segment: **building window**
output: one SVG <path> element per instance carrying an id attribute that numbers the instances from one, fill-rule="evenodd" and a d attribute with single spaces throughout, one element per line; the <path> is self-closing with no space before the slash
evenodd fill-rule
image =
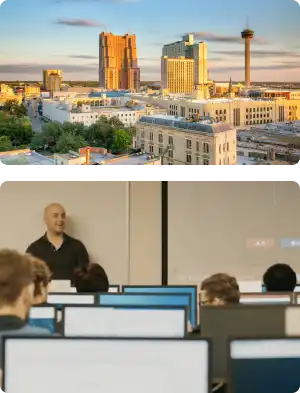
<path id="1" fill-rule="evenodd" d="M 192 141 L 189 139 L 187 139 L 186 142 L 186 147 L 187 149 L 191 149 L 192 147 Z"/>
<path id="2" fill-rule="evenodd" d="M 199 165 L 199 157 L 196 157 L 196 165 Z"/>
<path id="3" fill-rule="evenodd" d="M 188 163 L 192 163 L 192 156 L 189 154 L 187 154 L 186 157 L 186 162 Z"/>
<path id="4" fill-rule="evenodd" d="M 149 148 L 150 153 L 153 153 L 153 145 L 150 145 Z"/>
<path id="5" fill-rule="evenodd" d="M 145 136 L 145 132 L 143 131 L 141 131 L 141 138 L 145 139 L 144 138 Z"/>
<path id="6" fill-rule="evenodd" d="M 141 150 L 144 151 L 144 143 L 142 141 L 141 146 Z"/>
<path id="7" fill-rule="evenodd" d="M 149 136 L 150 141 L 153 141 L 153 132 L 151 132 L 150 131 Z"/>
<path id="8" fill-rule="evenodd" d="M 203 165 L 209 165 L 209 159 L 204 159 L 203 161 Z"/>
<path id="9" fill-rule="evenodd" d="M 169 136 L 168 140 L 168 144 L 172 146 L 173 146 L 173 136 Z"/>
<path id="10" fill-rule="evenodd" d="M 208 143 L 203 143 L 203 149 L 204 153 L 209 153 L 210 151 L 210 147 Z"/>
<path id="11" fill-rule="evenodd" d="M 159 143 L 163 143 L 163 136 L 164 135 L 160 134 L 158 136 Z"/>
<path id="12" fill-rule="evenodd" d="M 227 151 L 226 150 L 226 144 L 224 142 L 223 147 L 223 152 Z"/>
<path id="13" fill-rule="evenodd" d="M 220 143 L 219 148 L 219 154 L 223 153 L 222 152 L 222 147 Z"/>
<path id="14" fill-rule="evenodd" d="M 168 156 L 169 158 L 173 158 L 173 150 L 169 150 L 168 152 Z"/>
<path id="15" fill-rule="evenodd" d="M 159 148 L 159 156 L 162 156 L 163 152 L 163 150 L 160 146 Z"/>
<path id="16" fill-rule="evenodd" d="M 227 142 L 227 151 L 228 153 L 230 149 L 229 145 L 229 142 Z"/>
<path id="17" fill-rule="evenodd" d="M 196 151 L 199 151 L 200 149 L 200 145 L 199 141 L 196 141 Z"/>

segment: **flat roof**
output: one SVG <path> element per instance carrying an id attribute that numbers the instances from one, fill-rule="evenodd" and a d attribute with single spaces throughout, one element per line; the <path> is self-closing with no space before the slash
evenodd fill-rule
<path id="1" fill-rule="evenodd" d="M 1 155 L 1 161 L 6 165 L 54 165 L 54 160 L 53 160 L 38 153 L 34 152 L 30 152 L 28 153 L 22 153 L 14 155 Z"/>
<path id="2" fill-rule="evenodd" d="M 177 129 L 182 132 L 199 133 L 215 134 L 227 131 L 231 131 L 233 128 L 229 124 L 223 123 L 215 123 L 209 124 L 202 122 L 193 122 L 183 121 L 182 118 L 177 118 L 174 116 L 152 115 L 154 116 L 143 116 L 139 122 L 142 123 L 155 124 L 159 126 L 163 126 Z"/>
<path id="3" fill-rule="evenodd" d="M 146 165 L 146 164 L 156 160 L 157 160 L 161 159 L 159 157 L 153 158 L 150 159 L 148 154 L 145 154 L 141 155 L 133 155 L 122 158 L 119 159 L 106 162 L 104 163 L 107 165 Z"/>

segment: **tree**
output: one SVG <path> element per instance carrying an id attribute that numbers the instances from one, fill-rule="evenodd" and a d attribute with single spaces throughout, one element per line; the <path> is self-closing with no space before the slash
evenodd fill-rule
<path id="1" fill-rule="evenodd" d="M 10 140 L 7 136 L 0 136 L 0 152 L 10 151 L 13 150 L 13 146 Z"/>
<path id="2" fill-rule="evenodd" d="M 45 143 L 49 148 L 54 149 L 56 145 L 59 138 L 63 132 L 63 128 L 61 124 L 58 122 L 51 122 L 44 124 L 42 128 L 42 134 L 45 139 Z"/>
<path id="3" fill-rule="evenodd" d="M 124 125 L 118 117 L 114 116 L 112 117 L 108 120 L 108 124 L 112 126 L 113 128 L 118 129 L 124 129 Z"/>
<path id="4" fill-rule="evenodd" d="M 129 147 L 130 147 L 132 143 L 132 139 L 128 133 L 124 130 L 119 130 L 115 131 L 113 147 L 113 150 L 119 152 L 127 151 Z"/>
<path id="5" fill-rule="evenodd" d="M 14 100 L 10 100 L 6 101 L 4 106 L 3 107 L 4 112 L 6 112 L 11 115 L 19 117 L 22 117 L 27 115 L 27 110 L 23 103 L 19 104 L 19 103 L 17 100 L 13 99 Z"/>
<path id="6" fill-rule="evenodd" d="M 92 146 L 99 147 L 103 147 L 109 149 L 111 149 L 113 145 L 114 137 L 114 131 L 113 129 L 108 123 L 104 122 L 100 119 L 98 121 L 87 128 L 85 134 L 85 138 L 89 145 Z"/>
<path id="7" fill-rule="evenodd" d="M 39 133 L 35 133 L 35 134 L 32 139 L 30 145 L 30 149 L 33 150 L 44 150 L 47 144 L 46 140 L 44 136 L 41 132 Z"/>
<path id="8" fill-rule="evenodd" d="M 70 150 L 77 151 L 82 147 L 88 146 L 82 136 L 75 136 L 69 133 L 63 132 L 58 139 L 56 144 L 55 151 L 59 153 L 68 153 Z"/>
<path id="9" fill-rule="evenodd" d="M 77 122 L 73 123 L 69 122 L 65 122 L 64 124 L 63 122 L 62 129 L 63 131 L 71 134 L 77 136 L 81 135 L 84 139 L 86 131 L 86 127 L 84 124 L 84 123 Z"/>
<path id="10" fill-rule="evenodd" d="M 125 127 L 125 130 L 131 137 L 132 138 L 136 136 L 136 127 L 134 126 L 128 126 L 130 127 Z"/>

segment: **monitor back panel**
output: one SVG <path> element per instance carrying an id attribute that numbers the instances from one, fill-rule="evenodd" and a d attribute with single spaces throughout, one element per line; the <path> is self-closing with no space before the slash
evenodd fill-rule
<path id="1" fill-rule="evenodd" d="M 230 342 L 229 384 L 231 393 L 273 392 L 271 393 L 295 392 L 299 391 L 300 381 L 300 376 L 299 372 L 300 366 L 300 338 L 296 339 L 280 338 L 282 339 L 256 339 L 234 340 Z"/>
<path id="2" fill-rule="evenodd" d="M 14 337 L 5 339 L 4 344 L 3 390 L 7 393 L 56 393 L 79 392 L 97 393 L 101 392 L 118 393 L 123 390 L 133 393 L 157 393 L 195 391 L 199 393 L 209 393 L 210 388 L 209 369 L 209 343 L 205 340 L 169 339 L 122 339 L 47 337 Z"/>
<path id="3" fill-rule="evenodd" d="M 212 373 L 214 378 L 226 378 L 227 372 L 229 354 L 228 353 L 228 339 L 234 337 L 252 337 L 267 336 L 276 337 L 284 335 L 285 329 L 285 306 L 248 306 L 239 305 L 235 306 L 209 307 L 201 307 L 200 311 L 201 329 L 201 335 L 212 339 L 213 343 L 212 368 Z"/>
<path id="4" fill-rule="evenodd" d="M 69 336 L 93 336 L 116 337 L 171 337 L 175 338 L 184 337 L 186 333 L 187 323 L 187 317 L 186 308 L 178 307 L 169 308 L 161 307 L 121 307 L 116 307 L 86 306 L 82 307 L 76 306 L 65 306 L 63 310 L 64 335 Z"/>
<path id="5" fill-rule="evenodd" d="M 57 316 L 57 312 L 55 306 L 50 306 L 46 305 L 48 306 L 42 306 L 32 307 L 30 311 L 28 322 L 29 325 L 32 326 L 42 328 L 47 330 L 51 332 L 52 334 L 55 333 L 56 322 Z"/>
<path id="6" fill-rule="evenodd" d="M 187 293 L 191 295 L 190 313 L 189 318 L 190 323 L 194 326 L 198 323 L 197 310 L 197 286 L 177 286 L 123 286 L 123 292 L 126 293 L 170 293 L 168 294 L 177 293 Z"/>

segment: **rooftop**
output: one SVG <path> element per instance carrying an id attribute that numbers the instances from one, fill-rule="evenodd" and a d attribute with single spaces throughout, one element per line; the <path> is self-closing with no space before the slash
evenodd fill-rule
<path id="1" fill-rule="evenodd" d="M 215 123 L 209 124 L 205 122 L 195 122 L 185 121 L 182 117 L 158 115 L 151 116 L 144 116 L 140 119 L 140 123 L 156 124 L 156 125 L 169 127 L 178 129 L 184 132 L 199 133 L 214 134 L 232 130 L 232 128 L 229 124 L 221 123 Z"/>
<path id="2" fill-rule="evenodd" d="M 152 162 L 161 160 L 159 159 L 161 158 L 145 154 L 133 154 L 133 155 L 121 157 L 117 159 L 113 160 L 109 160 L 103 164 L 110 165 L 146 165 L 151 163 Z"/>
<path id="3" fill-rule="evenodd" d="M 54 165 L 54 161 L 51 159 L 33 151 L 28 151 L 30 152 L 22 152 L 15 154 L 11 154 L 11 151 L 6 154 L 1 154 L 0 156 L 0 160 L 6 165 Z"/>

